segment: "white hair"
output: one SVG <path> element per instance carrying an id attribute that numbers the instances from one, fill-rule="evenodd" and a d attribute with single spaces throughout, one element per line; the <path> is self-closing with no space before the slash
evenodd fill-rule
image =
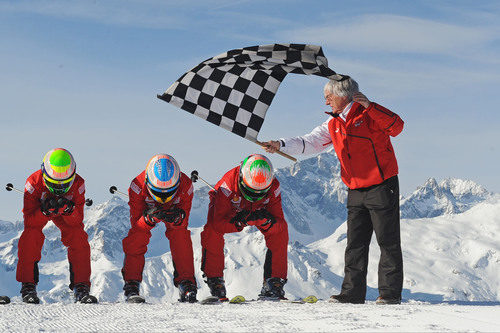
<path id="1" fill-rule="evenodd" d="M 349 77 L 350 78 L 340 81 L 331 80 L 324 85 L 324 91 L 325 95 L 332 94 L 341 97 L 347 97 L 352 100 L 353 95 L 359 91 L 359 87 L 357 82 L 353 79 Z"/>

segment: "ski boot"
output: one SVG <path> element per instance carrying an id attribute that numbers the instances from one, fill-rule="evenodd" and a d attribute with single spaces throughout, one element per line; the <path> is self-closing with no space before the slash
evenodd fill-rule
<path id="1" fill-rule="evenodd" d="M 284 284 L 288 281 L 286 279 L 276 278 L 268 278 L 264 280 L 262 289 L 259 295 L 259 300 L 286 300 L 285 296 L 285 292 L 283 289 Z"/>
<path id="2" fill-rule="evenodd" d="M 178 285 L 180 297 L 179 301 L 182 302 L 186 302 L 193 303 L 197 302 L 196 296 L 197 294 L 197 287 L 192 281 L 188 280 L 183 280 L 185 281 L 181 281 Z"/>
<path id="3" fill-rule="evenodd" d="M 0 296 L 0 304 L 9 304 L 10 302 L 10 298 L 7 296 Z"/>
<path id="4" fill-rule="evenodd" d="M 73 290 L 74 292 L 75 302 L 86 304 L 94 304 L 98 303 L 98 301 L 96 297 L 92 295 L 89 294 L 90 290 L 89 286 L 83 283 L 79 283 L 74 286 Z"/>
<path id="5" fill-rule="evenodd" d="M 36 283 L 24 282 L 22 284 L 21 293 L 22 299 L 24 303 L 34 304 L 38 304 L 41 302 L 40 301 L 37 295 L 36 288 Z"/>
<path id="6" fill-rule="evenodd" d="M 389 297 L 379 296 L 376 300 L 375 304 L 376 303 L 378 305 L 387 305 L 392 304 L 390 305 L 397 304 L 401 304 L 401 297 Z"/>
<path id="7" fill-rule="evenodd" d="M 220 302 L 228 301 L 228 299 L 226 296 L 225 280 L 221 277 L 211 277 L 213 278 L 208 278 L 205 282 L 209 285 L 211 295 L 218 298 Z"/>
<path id="8" fill-rule="evenodd" d="M 139 291 L 140 281 L 131 280 L 130 281 L 126 281 L 126 282 L 123 288 L 127 303 L 143 303 L 145 302 L 145 298 L 139 295 Z"/>

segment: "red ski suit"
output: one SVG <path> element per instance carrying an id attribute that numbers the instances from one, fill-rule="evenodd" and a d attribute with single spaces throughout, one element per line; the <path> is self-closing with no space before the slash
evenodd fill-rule
<path id="1" fill-rule="evenodd" d="M 259 220 L 248 223 L 254 225 L 263 233 L 268 249 L 264 266 L 264 278 L 277 277 L 287 279 L 287 259 L 288 229 L 282 210 L 280 188 L 279 181 L 275 178 L 267 195 L 262 199 L 253 203 L 246 200 L 241 193 L 238 186 L 239 173 L 240 167 L 238 166 L 227 172 L 215 186 L 216 191 L 209 191 L 210 200 L 207 221 L 201 234 L 202 254 L 202 270 L 208 278 L 215 277 L 223 277 L 224 263 L 224 234 L 242 231 L 229 221 L 241 210 L 254 211 L 260 209 L 266 209 L 276 219 L 276 223 L 266 231 L 261 226 L 266 220 Z"/>
<path id="2" fill-rule="evenodd" d="M 90 248 L 87 234 L 84 230 L 83 219 L 83 213 L 85 201 L 85 188 L 84 181 L 77 173 L 73 184 L 64 197 L 74 202 L 75 206 L 72 214 L 67 216 L 59 215 L 52 217 L 45 216 L 41 211 L 41 200 L 46 198 L 55 197 L 46 187 L 43 181 L 42 171 L 38 170 L 28 177 L 25 185 L 23 215 L 24 213 L 24 230 L 19 240 L 18 247 L 17 281 L 22 282 L 39 283 L 38 263 L 41 258 L 41 252 L 45 238 L 42 229 L 51 219 L 61 232 L 61 241 L 68 249 L 68 257 L 70 273 L 70 290 L 76 284 L 83 283 L 90 286 L 91 265 L 90 260 Z"/>
<path id="3" fill-rule="evenodd" d="M 165 223 L 166 227 L 165 235 L 170 242 L 170 246 L 174 268 L 174 284 L 177 286 L 180 281 L 189 280 L 196 284 L 194 276 L 193 251 L 190 231 L 187 229 L 192 202 L 193 194 L 193 186 L 191 180 L 183 173 L 181 173 L 180 185 L 175 195 L 170 201 L 163 205 L 158 203 L 150 196 L 146 186 L 145 170 L 132 181 L 128 191 L 129 195 L 130 216 L 131 226 L 127 237 L 122 240 L 123 248 L 125 255 L 124 265 L 122 270 L 122 274 L 125 281 L 135 280 L 136 281 L 142 281 L 142 273 L 144 268 L 145 260 L 144 256 L 147 250 L 151 235 L 151 230 L 155 226 L 148 225 L 145 221 L 143 214 L 146 209 L 158 206 L 166 210 L 174 208 L 179 208 L 185 211 L 185 217 L 180 225 L 175 226 L 171 223 Z"/>
<path id="4" fill-rule="evenodd" d="M 339 117 L 332 118 L 328 124 L 328 129 L 330 133 L 334 148 L 341 164 L 341 177 L 344 183 L 351 189 L 364 188 L 379 184 L 388 179 L 398 174 L 398 166 L 392 145 L 389 136 L 396 136 L 402 131 L 404 123 L 398 115 L 378 104 L 372 102 L 366 109 L 358 103 L 354 103 L 347 116 L 346 121 Z"/>

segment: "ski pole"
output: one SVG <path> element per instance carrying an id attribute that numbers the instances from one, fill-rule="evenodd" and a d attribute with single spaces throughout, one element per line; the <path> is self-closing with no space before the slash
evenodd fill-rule
<path id="1" fill-rule="evenodd" d="M 125 193 L 118 190 L 116 186 L 111 186 L 109 189 L 110 193 L 113 194 L 117 193 L 127 198 L 128 198 L 128 194 Z"/>
<path id="2" fill-rule="evenodd" d="M 194 170 L 191 173 L 191 179 L 193 183 L 197 183 L 195 182 L 199 179 L 201 180 L 208 186 L 213 190 L 217 192 L 217 190 L 211 185 L 201 177 L 199 176 L 198 171 Z"/>
<path id="3" fill-rule="evenodd" d="M 22 194 L 24 194 L 24 192 L 14 187 L 12 183 L 8 183 L 6 186 L 6 190 L 9 191 L 15 190 L 16 191 Z"/>
<path id="4" fill-rule="evenodd" d="M 14 187 L 12 183 L 8 183 L 6 186 L 6 190 L 8 191 L 12 191 L 13 190 L 19 193 L 24 195 L 24 192 Z M 93 200 L 89 198 L 88 197 L 85 201 L 85 205 L 88 206 L 92 206 L 93 202 Z"/>

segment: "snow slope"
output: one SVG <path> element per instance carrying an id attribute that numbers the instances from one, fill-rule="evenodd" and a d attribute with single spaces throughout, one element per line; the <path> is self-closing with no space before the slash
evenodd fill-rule
<path id="1" fill-rule="evenodd" d="M 395 306 L 378 306 L 374 304 L 356 305 L 338 305 L 325 302 L 305 305 L 261 302 L 249 304 L 235 305 L 227 304 L 202 306 L 198 304 L 144 304 L 140 305 L 124 304 L 101 304 L 97 305 L 57 304 L 30 306 L 19 304 L 13 304 L 0 308 L 0 330 L 4 332 L 15 331 L 33 332 L 38 331 L 61 332 L 163 332 L 167 331 L 196 332 L 313 332 L 352 331 L 417 332 L 470 331 L 497 332 L 500 325 L 499 306 L 443 305 L 424 304 L 416 302 Z"/>

